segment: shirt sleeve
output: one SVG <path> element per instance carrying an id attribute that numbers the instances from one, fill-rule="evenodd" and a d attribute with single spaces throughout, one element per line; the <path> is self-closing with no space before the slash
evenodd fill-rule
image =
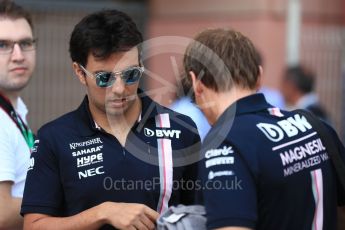
<path id="1" fill-rule="evenodd" d="M 332 139 L 334 140 L 339 152 L 344 164 L 345 164 L 345 148 L 334 129 L 326 123 L 324 121 L 324 123 L 327 127 L 331 133 L 331 134 L 333 137 Z M 340 206 L 345 206 L 345 189 L 343 188 L 338 175 L 336 177 L 337 186 L 337 190 L 338 198 L 337 198 L 339 207 Z M 336 174 L 336 171 L 335 172 Z"/>
<path id="2" fill-rule="evenodd" d="M 9 129 L 3 128 L 0 131 L 0 181 L 15 181 L 15 171 L 16 167 L 15 152 L 15 148 L 17 139 L 16 135 L 11 135 L 12 127 L 7 128 Z M 4 117 L 1 110 L 0 119 L 0 127 L 5 127 L 13 124 L 4 124 L 7 120 L 11 122 L 7 117 L 7 113 Z"/>
<path id="3" fill-rule="evenodd" d="M 341 206 L 345 206 L 345 190 L 342 186 L 342 185 L 338 176 L 337 177 L 337 185 L 338 201 L 338 205 Z M 338 148 L 344 163 L 345 165 L 345 150 L 344 146 L 339 139 L 340 138 L 336 138 L 336 140 L 338 144 Z"/>
<path id="4" fill-rule="evenodd" d="M 338 175 L 336 176 L 337 184 L 338 201 L 338 205 L 341 206 L 345 206 L 345 190 L 342 185 L 340 181 L 340 179 Z M 334 138 L 335 141 L 338 147 L 339 152 L 344 164 L 345 164 L 345 148 L 343 144 L 340 140 L 338 136 L 334 130 L 333 128 L 332 130 Z"/>
<path id="5" fill-rule="evenodd" d="M 255 228 L 255 224 L 257 219 L 257 200 L 255 180 L 249 169 L 250 166 L 244 160 L 240 153 L 236 150 L 235 146 L 225 140 L 221 145 L 215 148 L 203 148 L 203 153 L 204 157 L 199 166 L 200 174 L 203 187 L 203 197 L 207 215 L 207 228 L 210 229 L 226 227 L 232 227 L 236 226 L 240 227 Z"/>
<path id="6" fill-rule="evenodd" d="M 50 142 L 52 141 L 49 135 L 49 132 L 39 131 L 38 133 L 38 137 L 32 150 L 30 162 L 30 166 L 28 170 L 21 210 L 21 214 L 23 215 L 27 213 L 39 213 L 54 216 L 61 216 L 62 212 L 63 192 L 59 174 L 59 166 L 57 157 L 53 151 Z"/>

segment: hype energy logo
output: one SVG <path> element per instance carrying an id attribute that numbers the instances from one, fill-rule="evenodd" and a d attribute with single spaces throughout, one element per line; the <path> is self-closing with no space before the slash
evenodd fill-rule
<path id="1" fill-rule="evenodd" d="M 174 138 L 178 139 L 180 138 L 181 130 L 176 130 L 162 129 L 158 129 L 152 130 L 148 128 L 144 128 L 144 135 L 148 137 L 168 138 Z"/>

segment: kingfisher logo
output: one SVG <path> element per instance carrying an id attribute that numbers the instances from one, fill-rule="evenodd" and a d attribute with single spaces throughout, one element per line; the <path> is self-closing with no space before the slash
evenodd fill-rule
<path id="1" fill-rule="evenodd" d="M 166 137 L 175 138 L 179 139 L 180 138 L 181 130 L 174 130 L 160 129 L 152 130 L 148 128 L 144 128 L 144 132 L 145 136 L 150 137 L 156 136 L 157 137 L 162 138 Z"/>

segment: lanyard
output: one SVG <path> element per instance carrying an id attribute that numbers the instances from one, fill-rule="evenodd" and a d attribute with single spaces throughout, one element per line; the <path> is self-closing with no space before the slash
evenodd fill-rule
<path id="1" fill-rule="evenodd" d="M 34 143 L 34 136 L 30 128 L 25 124 L 20 116 L 14 109 L 12 105 L 8 99 L 0 93 L 0 107 L 3 108 L 6 113 L 10 116 L 13 121 L 17 126 L 21 132 L 27 144 L 30 149 L 33 147 Z"/>

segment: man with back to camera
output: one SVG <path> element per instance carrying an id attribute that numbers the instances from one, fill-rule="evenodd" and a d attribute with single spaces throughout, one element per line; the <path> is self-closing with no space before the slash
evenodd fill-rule
<path id="1" fill-rule="evenodd" d="M 262 94 L 256 94 L 263 69 L 258 64 L 257 54 L 251 41 L 240 33 L 232 30 L 218 29 L 211 29 L 202 32 L 196 36 L 194 41 L 189 44 L 184 57 L 184 67 L 193 86 L 195 100 L 206 116 L 212 127 L 202 145 L 203 161 L 200 165 L 200 174 L 205 186 L 215 181 L 223 187 L 203 189 L 204 200 L 207 214 L 207 229 L 224 229 L 239 230 L 243 229 L 286 230 L 290 229 L 299 230 L 322 229 L 335 230 L 337 225 L 337 204 L 344 204 L 344 191 L 337 193 L 339 184 L 323 142 L 304 116 L 291 112 L 282 111 L 268 104 Z M 334 130 L 329 127 L 329 131 L 335 140 L 343 158 L 345 150 Z"/>
<path id="2" fill-rule="evenodd" d="M 20 215 L 20 205 L 22 200 L 27 168 L 29 167 L 30 153 L 30 149 L 33 145 L 34 139 L 33 135 L 26 122 L 26 116 L 28 111 L 20 96 L 21 91 L 27 86 L 32 75 L 35 65 L 35 40 L 33 36 L 33 27 L 30 14 L 20 6 L 11 1 L 4 0 L 0 2 L 0 229 L 21 229 L 23 225 L 23 219 Z"/>
<path id="3" fill-rule="evenodd" d="M 24 216 L 24 225 L 26 229 L 143 229 L 153 229 L 158 215 L 167 209 L 168 205 L 187 204 L 194 204 L 194 190 L 183 189 L 183 181 L 195 181 L 197 174 L 196 164 L 183 165 L 194 156 L 198 157 L 200 138 L 196 131 L 196 127 L 190 118 L 176 113 L 155 103 L 138 88 L 139 82 L 144 70 L 140 60 L 140 45 L 143 39 L 135 24 L 129 16 L 116 10 L 105 10 L 85 16 L 75 27 L 70 38 L 70 51 L 74 71 L 82 84 L 86 87 L 87 95 L 78 109 L 59 118 L 43 126 L 38 132 L 38 144 L 34 146 L 32 157 L 33 165 L 29 169 L 21 212 Z M 172 188 L 174 181 L 182 181 L 179 187 Z"/>

